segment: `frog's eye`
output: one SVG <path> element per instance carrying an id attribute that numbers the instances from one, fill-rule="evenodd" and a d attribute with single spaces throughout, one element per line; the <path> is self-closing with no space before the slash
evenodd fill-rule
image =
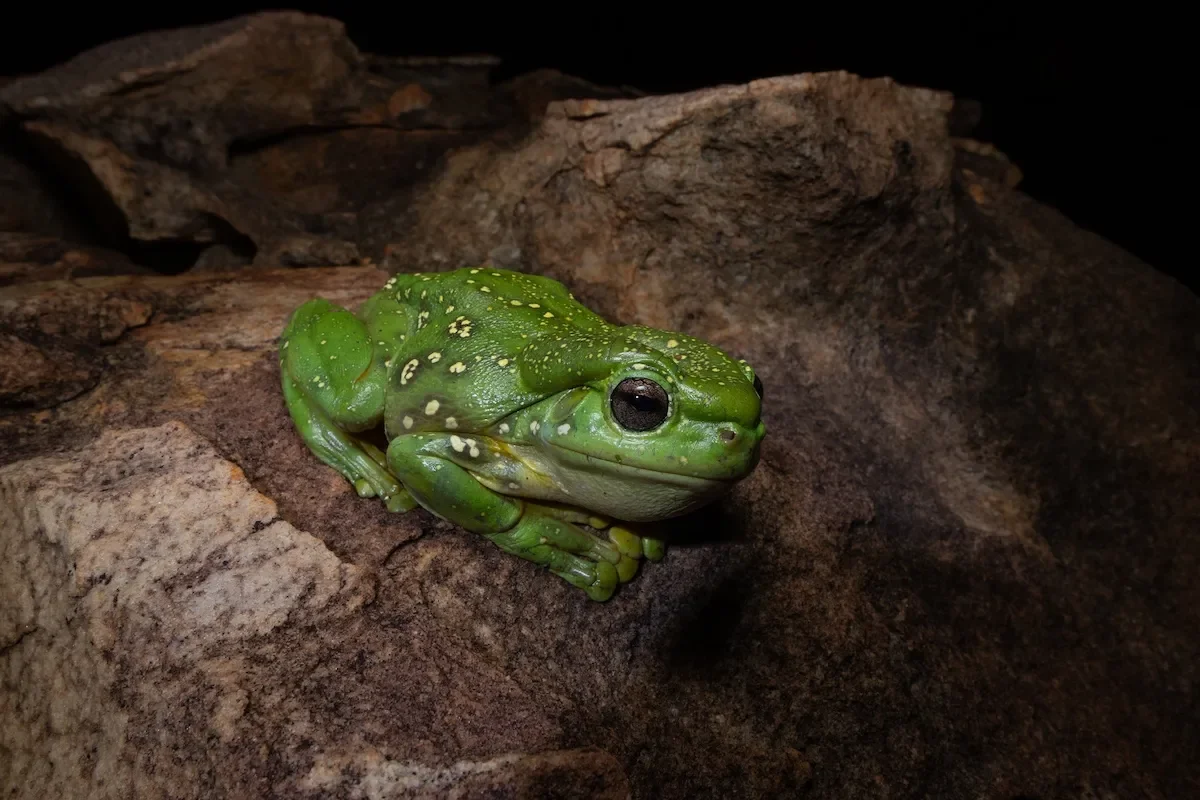
<path id="1" fill-rule="evenodd" d="M 754 376 L 753 387 L 761 401 L 762 397 L 763 399 L 764 389 L 761 379 L 756 375 Z"/>
<path id="2" fill-rule="evenodd" d="M 622 427 L 634 431 L 648 431 L 658 426 L 666 419 L 669 409 L 669 401 L 667 393 L 658 383 L 646 378 L 637 377 L 624 379 L 613 390 L 610 401 L 613 416 Z"/>

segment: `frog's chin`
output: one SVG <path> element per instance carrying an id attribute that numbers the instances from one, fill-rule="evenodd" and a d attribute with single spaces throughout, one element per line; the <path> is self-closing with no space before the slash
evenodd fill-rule
<path id="1" fill-rule="evenodd" d="M 707 477 L 626 464 L 583 453 L 557 445 L 552 445 L 554 466 L 550 471 L 564 495 L 561 500 L 588 508 L 595 512 L 632 522 L 665 519 L 689 513 L 729 492 L 738 479 Z"/>

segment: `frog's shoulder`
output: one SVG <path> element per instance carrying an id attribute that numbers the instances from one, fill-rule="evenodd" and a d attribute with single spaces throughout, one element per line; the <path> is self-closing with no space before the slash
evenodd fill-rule
<path id="1" fill-rule="evenodd" d="M 556 317 L 549 309 L 558 307 L 558 291 L 514 272 L 472 267 L 445 273 L 400 275 L 387 291 L 403 305 L 403 314 L 407 320 L 406 335 L 398 337 L 389 362 L 388 420 L 412 419 L 405 431 L 436 430 L 480 431 L 518 409 L 543 399 L 545 393 L 529 387 L 519 366 L 522 353 L 531 342 L 556 334 L 547 323 Z"/>

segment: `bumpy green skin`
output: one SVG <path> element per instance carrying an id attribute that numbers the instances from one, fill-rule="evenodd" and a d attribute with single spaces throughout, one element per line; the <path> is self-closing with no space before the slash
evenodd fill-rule
<path id="1" fill-rule="evenodd" d="M 318 458 L 350 480 L 362 497 L 379 497 L 391 511 L 404 512 L 419 504 L 433 514 L 486 537 L 506 551 L 544 566 L 598 600 L 608 600 L 619 583 L 632 579 L 642 558 L 658 561 L 665 553 L 661 539 L 635 535 L 629 526 L 686 514 L 720 496 L 755 468 L 764 431 L 753 369 L 705 343 L 683 334 L 637 326 L 613 326 L 580 304 L 559 282 L 533 275 L 483 267 L 446 272 L 396 275 L 354 313 L 319 298 L 303 304 L 291 316 L 281 339 L 280 361 L 283 392 L 297 430 Z M 626 430 L 614 416 L 609 395 L 627 377 L 648 377 L 668 391 L 667 420 L 649 432 Z M 382 423 L 388 443 L 386 454 L 359 436 Z"/>

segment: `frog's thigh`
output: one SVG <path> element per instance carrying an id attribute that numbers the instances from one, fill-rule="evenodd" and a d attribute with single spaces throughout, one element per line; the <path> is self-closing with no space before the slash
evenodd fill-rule
<path id="1" fill-rule="evenodd" d="M 504 551 L 548 567 L 550 571 L 586 591 L 594 599 L 608 599 L 618 582 L 617 564 L 622 555 L 610 544 L 562 520 L 527 512 L 522 501 L 496 493 L 479 482 L 465 466 L 470 459 L 483 457 L 486 449 L 480 440 L 441 433 L 401 435 L 390 442 L 387 455 L 390 468 L 404 483 L 416 501 L 431 512 L 468 530 L 485 536 Z"/>
<path id="2" fill-rule="evenodd" d="M 378 449 L 350 434 L 377 426 L 382 421 L 386 370 L 375 358 L 364 324 L 348 311 L 321 299 L 306 303 L 294 313 L 282 337 L 280 365 L 282 386 L 289 412 L 304 441 L 322 462 L 332 467 L 353 483 L 360 496 L 382 498 L 392 512 L 412 509 L 414 501 L 387 470 L 386 457 Z"/>

